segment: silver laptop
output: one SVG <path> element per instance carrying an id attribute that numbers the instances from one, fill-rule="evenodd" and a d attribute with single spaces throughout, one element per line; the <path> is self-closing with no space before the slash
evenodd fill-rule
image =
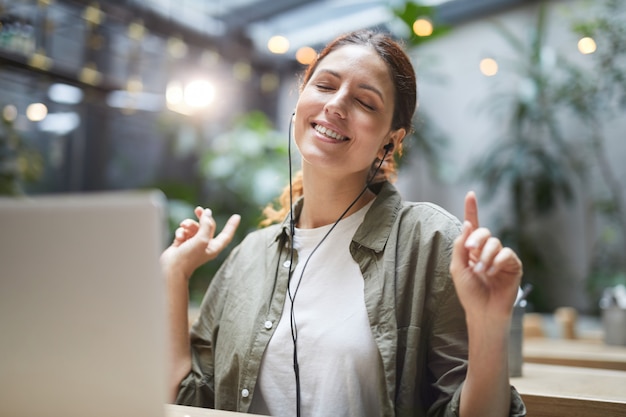
<path id="1" fill-rule="evenodd" d="M 0 198 L 0 417 L 60 417 L 163 416 L 166 399 L 165 376 L 166 331 L 164 285 L 157 259 L 165 244 L 165 197 L 158 191 L 118 192 L 14 198 Z"/>

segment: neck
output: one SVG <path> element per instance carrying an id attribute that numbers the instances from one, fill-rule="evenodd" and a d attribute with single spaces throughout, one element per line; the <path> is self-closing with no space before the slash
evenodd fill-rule
<path id="1" fill-rule="evenodd" d="M 335 178 L 320 176 L 318 172 L 314 175 L 308 175 L 305 167 L 303 173 L 304 197 L 304 205 L 299 217 L 297 227 L 302 228 L 314 228 L 334 223 L 354 201 L 359 194 L 363 193 L 345 215 L 344 218 L 358 211 L 375 198 L 375 194 L 370 190 L 363 191 L 366 185 L 367 177 L 361 173 L 347 177 Z"/>

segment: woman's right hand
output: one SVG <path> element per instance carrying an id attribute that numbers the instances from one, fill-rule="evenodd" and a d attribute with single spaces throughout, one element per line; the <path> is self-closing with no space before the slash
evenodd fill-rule
<path id="1" fill-rule="evenodd" d="M 232 215 L 221 232 L 215 237 L 216 223 L 209 208 L 196 207 L 194 211 L 199 221 L 189 219 L 183 220 L 175 233 L 175 237 L 171 245 L 161 254 L 160 261 L 166 276 L 182 274 L 187 280 L 197 268 L 203 264 L 216 258 L 221 251 L 231 242 L 240 221 L 240 215 Z"/>

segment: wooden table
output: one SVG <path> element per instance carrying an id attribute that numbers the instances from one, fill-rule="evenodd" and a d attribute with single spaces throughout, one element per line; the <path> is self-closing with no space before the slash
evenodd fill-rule
<path id="1" fill-rule="evenodd" d="M 522 396 L 526 405 L 529 417 L 626 417 L 626 372 L 621 371 L 564 366 L 524 363 L 521 377 L 511 378 L 511 383 Z"/>
<path id="2" fill-rule="evenodd" d="M 626 371 L 626 346 L 621 346 L 607 345 L 601 340 L 569 339 L 541 338 L 525 338 L 523 342 L 523 358 L 525 363 L 536 363 L 594 368 Z"/>
<path id="3" fill-rule="evenodd" d="M 225 417 L 248 416 L 255 416 L 252 414 L 247 414 L 235 412 L 209 409 L 168 404 L 167 404 L 165 406 L 165 417 Z"/>
<path id="4" fill-rule="evenodd" d="M 511 378 L 511 383 L 522 396 L 526 405 L 529 417 L 626 417 L 626 372 L 601 369 L 526 363 L 523 368 L 521 377 Z M 234 417 L 245 415 L 240 413 L 172 405 L 167 404 L 165 417 Z"/>

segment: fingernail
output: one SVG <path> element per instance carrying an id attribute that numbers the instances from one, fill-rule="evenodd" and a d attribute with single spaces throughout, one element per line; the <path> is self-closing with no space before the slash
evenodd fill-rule
<path id="1" fill-rule="evenodd" d="M 478 243 L 477 243 L 476 239 L 472 238 L 468 238 L 470 239 L 467 239 L 466 244 L 465 246 L 468 248 L 474 248 L 478 247 Z"/>
<path id="2" fill-rule="evenodd" d="M 474 272 L 477 273 L 481 273 L 484 269 L 484 264 L 482 262 L 478 262 L 474 267 Z"/>

